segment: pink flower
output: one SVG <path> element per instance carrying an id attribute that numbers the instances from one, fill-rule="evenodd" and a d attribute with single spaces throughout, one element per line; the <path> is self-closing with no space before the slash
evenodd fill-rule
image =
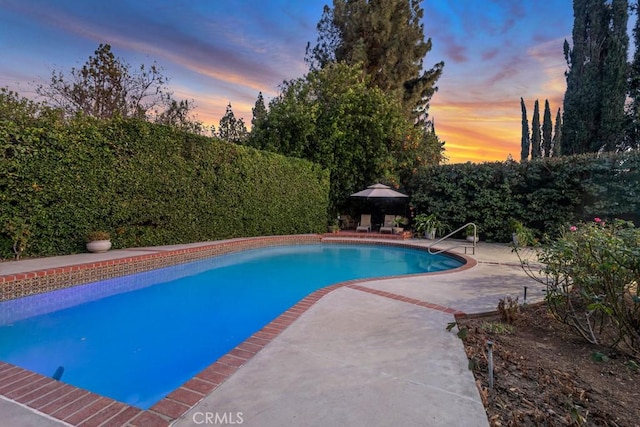
<path id="1" fill-rule="evenodd" d="M 603 222 L 602 221 L 602 219 L 598 217 L 596 217 L 595 219 L 594 217 L 594 222 L 599 223 Z"/>
<path id="2" fill-rule="evenodd" d="M 575 226 L 571 226 L 570 229 L 570 231 L 574 232 L 577 231 L 577 227 Z"/>

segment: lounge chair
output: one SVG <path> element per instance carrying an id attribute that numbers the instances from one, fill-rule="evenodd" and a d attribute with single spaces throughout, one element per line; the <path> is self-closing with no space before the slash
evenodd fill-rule
<path id="1" fill-rule="evenodd" d="M 395 218 L 395 215 L 385 215 L 384 219 L 384 223 L 380 228 L 380 233 L 388 233 L 392 234 L 394 225 L 393 223 Z"/>
<path id="2" fill-rule="evenodd" d="M 371 214 L 365 214 L 361 215 L 360 223 L 358 225 L 356 229 L 356 232 L 363 231 L 370 232 L 371 230 Z"/>

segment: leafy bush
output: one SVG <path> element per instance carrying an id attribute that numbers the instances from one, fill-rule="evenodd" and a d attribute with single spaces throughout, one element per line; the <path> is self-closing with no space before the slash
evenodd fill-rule
<path id="1" fill-rule="evenodd" d="M 536 241 L 533 231 L 529 228 L 525 226 L 519 221 L 512 219 L 509 222 L 509 228 L 513 235 L 513 244 L 517 246 L 525 246 L 534 245 Z"/>
<path id="2" fill-rule="evenodd" d="M 640 166 L 640 150 L 621 153 L 590 154 L 552 158 L 542 158 L 522 163 L 512 161 L 475 164 L 471 163 L 435 166 L 419 169 L 407 186 L 406 190 L 417 213 L 433 213 L 446 222 L 454 229 L 472 221 L 481 228 L 485 240 L 506 242 L 511 240 L 511 231 L 508 226 L 510 219 L 515 219 L 532 232 L 534 238 L 542 238 L 545 234 L 555 236 L 569 223 L 599 215 L 635 221 L 640 221 Z"/>
<path id="3" fill-rule="evenodd" d="M 114 248 L 185 243 L 248 236 L 324 232 L 326 225 L 329 188 L 328 172 L 313 163 L 236 145 L 135 119 L 118 119 L 103 121 L 79 116 L 67 123 L 53 111 L 19 99 L 15 94 L 2 91 L 0 97 L 0 257 L 6 258 L 14 255 L 14 248 L 24 250 L 24 255 L 43 256 L 83 252 L 86 233 L 95 230 L 110 232 Z"/>
<path id="4" fill-rule="evenodd" d="M 421 235 L 432 233 L 434 238 L 437 235 L 443 235 L 449 228 L 449 226 L 443 222 L 439 220 L 435 214 L 427 214 L 422 213 L 415 216 L 413 222 L 414 230 Z"/>
<path id="5" fill-rule="evenodd" d="M 91 242 L 95 241 L 108 240 L 111 238 L 109 233 L 104 231 L 93 231 L 88 233 L 86 238 L 86 242 Z"/>
<path id="6" fill-rule="evenodd" d="M 512 191 L 518 178 L 517 172 L 518 164 L 514 162 L 473 164 L 469 163 L 431 167 L 419 170 L 407 190 L 411 195 L 411 201 L 418 213 L 432 213 L 455 229 L 471 221 L 483 230 L 483 238 L 490 241 L 506 241 L 511 239 L 511 234 L 505 225 L 509 217 L 519 216 L 522 208 L 518 202 L 520 198 Z"/>
<path id="7" fill-rule="evenodd" d="M 596 217 L 593 222 L 574 225 L 564 232 L 561 237 L 544 245 L 538 256 L 539 261 L 545 265 L 539 274 L 535 274 L 531 268 L 524 268 L 530 275 L 547 286 L 546 301 L 550 311 L 556 318 L 569 325 L 587 341 L 620 348 L 640 357 L 640 295 L 638 285 L 640 281 L 640 231 L 630 222 L 619 220 L 606 222 Z"/>

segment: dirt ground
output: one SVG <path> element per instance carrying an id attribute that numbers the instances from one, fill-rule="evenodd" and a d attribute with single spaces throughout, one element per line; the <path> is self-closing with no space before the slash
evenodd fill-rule
<path id="1" fill-rule="evenodd" d="M 458 320 L 458 334 L 463 340 L 491 426 L 556 426 L 577 425 L 600 426 L 640 426 L 640 362 L 610 349 L 589 344 L 570 332 L 568 327 L 554 320 L 547 314 L 545 306 L 539 304 L 521 309 L 512 325 L 503 323 L 499 314 L 471 319 Z M 487 340 L 492 342 L 493 366 L 493 388 L 489 389 L 488 356 Z"/>

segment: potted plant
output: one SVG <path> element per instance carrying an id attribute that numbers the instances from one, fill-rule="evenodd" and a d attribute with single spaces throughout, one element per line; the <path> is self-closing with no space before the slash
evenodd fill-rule
<path id="1" fill-rule="evenodd" d="M 425 238 L 433 240 L 440 233 L 445 230 L 446 224 L 439 220 L 437 218 L 435 214 L 418 214 L 414 219 L 414 227 L 415 231 L 421 234 L 424 234 Z"/>
<path id="2" fill-rule="evenodd" d="M 417 214 L 413 219 L 413 225 L 414 231 L 420 235 L 424 235 L 426 233 L 427 227 L 427 221 L 429 217 L 429 215 L 423 214 Z"/>
<path id="3" fill-rule="evenodd" d="M 392 222 L 393 226 L 392 230 L 393 234 L 399 234 L 403 232 L 403 226 L 407 224 L 408 222 L 407 218 L 406 218 L 402 216 L 396 216 Z"/>
<path id="4" fill-rule="evenodd" d="M 107 252 L 111 247 L 110 234 L 105 231 L 93 231 L 87 234 L 86 242 L 87 240 L 86 247 L 88 251 L 94 253 L 98 253 Z"/>
<path id="5" fill-rule="evenodd" d="M 476 243 L 479 241 L 479 237 L 477 235 L 477 228 L 472 225 L 468 225 L 465 229 L 466 240 L 470 242 Z"/>
<path id="6" fill-rule="evenodd" d="M 331 233 L 338 233 L 340 228 L 339 226 L 339 222 L 336 218 L 336 220 L 333 220 L 328 226 L 328 231 Z"/>

